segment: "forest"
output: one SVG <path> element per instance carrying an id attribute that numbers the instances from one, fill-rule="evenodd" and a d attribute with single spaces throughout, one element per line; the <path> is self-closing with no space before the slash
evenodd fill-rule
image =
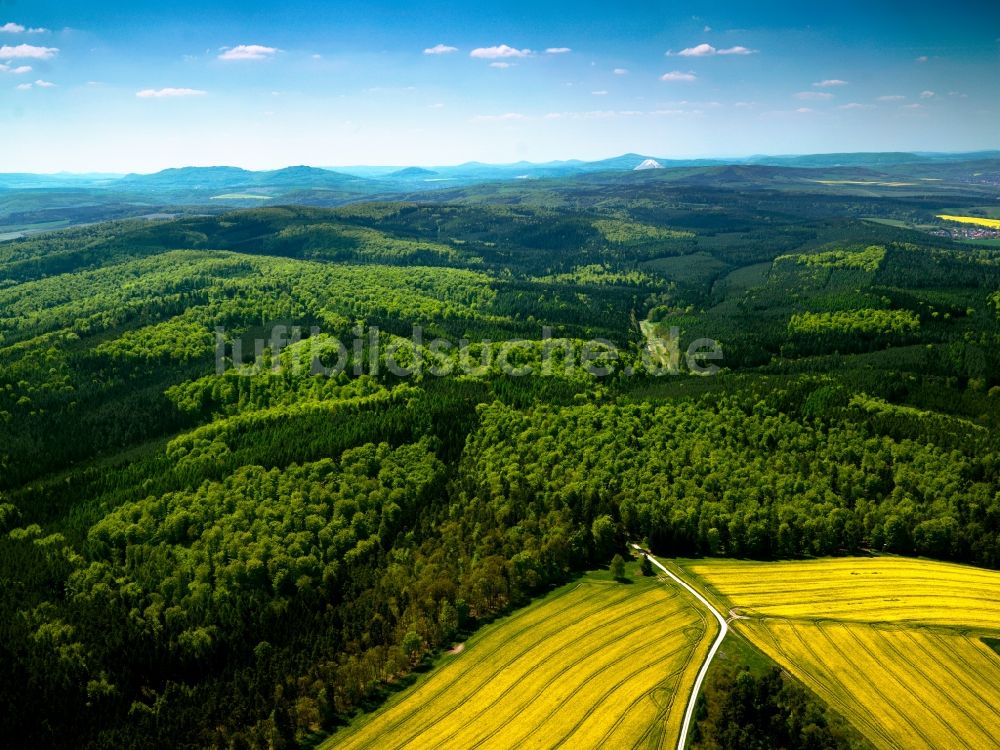
<path id="1" fill-rule="evenodd" d="M 776 559 L 891 552 L 1000 568 L 1000 250 L 866 220 L 871 217 L 909 219 L 942 209 L 929 196 L 892 198 L 639 179 L 592 177 L 512 187 L 472 186 L 406 199 L 323 207 L 276 207 L 97 223 L 0 243 L 0 703 L 0 731 L 16 747 L 159 748 L 167 735 L 175 747 L 306 748 L 413 679 L 441 649 L 585 570 L 606 566 L 635 540 L 664 556 Z M 854 742 L 814 699 L 780 675 L 730 672 L 712 682 L 698 723 L 702 747 L 760 747 L 767 725 L 782 723 L 789 747 L 852 747 Z M 651 332 L 676 327 L 685 342 L 704 337 L 719 342 L 723 355 L 717 375 L 651 374 L 639 368 Z M 493 364 L 464 372 L 457 353 L 409 342 L 415 325 L 430 339 L 467 340 L 476 358 L 517 340 L 525 377 Z M 587 372 L 578 348 L 594 339 L 613 344 L 622 355 L 603 377 Z M 344 341 L 346 365 L 332 376 L 296 365 Z M 405 361 L 431 360 L 441 372 L 400 375 L 386 365 L 390 347 Z M 549 371 L 541 366 L 547 339 L 571 352 Z M 302 336 L 278 351 L 269 341 L 278 326 Z"/>

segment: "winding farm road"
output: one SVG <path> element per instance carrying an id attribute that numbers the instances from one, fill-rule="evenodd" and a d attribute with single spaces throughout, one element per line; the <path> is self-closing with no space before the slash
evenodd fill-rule
<path id="1" fill-rule="evenodd" d="M 677 750 L 684 750 L 693 718 L 697 700 L 703 682 L 713 658 L 721 645 L 728 631 L 728 623 L 708 601 L 704 596 L 661 564 L 655 557 L 646 553 L 638 544 L 632 543 L 632 547 L 642 554 L 647 554 L 651 563 L 657 567 L 670 578 L 689 592 L 710 611 L 719 623 L 720 630 L 699 671 L 686 707 L 683 723 L 677 745 Z"/>

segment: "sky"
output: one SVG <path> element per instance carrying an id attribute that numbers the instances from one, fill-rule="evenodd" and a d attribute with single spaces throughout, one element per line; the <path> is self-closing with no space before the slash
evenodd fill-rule
<path id="1" fill-rule="evenodd" d="M 228 165 L 262 170 L 290 165 L 423 165 L 603 158 L 627 152 L 674 158 L 858 151 L 965 151 L 1000 148 L 1000 2 L 857 2 L 601 2 L 552 0 L 459 2 L 355 2 L 211 0 L 0 0 L 0 172 L 152 172 L 166 167 Z"/>

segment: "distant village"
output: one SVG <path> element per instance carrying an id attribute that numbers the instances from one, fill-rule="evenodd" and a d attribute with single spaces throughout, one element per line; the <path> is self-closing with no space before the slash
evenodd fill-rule
<path id="1" fill-rule="evenodd" d="M 945 237 L 958 240 L 1000 239 L 1000 229 L 974 225 L 958 225 L 954 226 L 941 227 L 930 231 L 929 233 L 936 236 Z"/>

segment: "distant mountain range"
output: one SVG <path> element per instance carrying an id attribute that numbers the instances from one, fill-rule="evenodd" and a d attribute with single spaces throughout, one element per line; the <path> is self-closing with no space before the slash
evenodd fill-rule
<path id="1" fill-rule="evenodd" d="M 173 190 L 178 189 L 205 191 L 253 190 L 318 188 L 339 189 L 355 186 L 364 192 L 366 179 L 326 169 L 306 166 L 294 166 L 270 171 L 251 171 L 233 167 L 189 167 L 165 170 L 149 175 L 130 174 L 122 178 L 113 186 L 118 187 Z"/>
<path id="2" fill-rule="evenodd" d="M 668 189 L 728 190 L 747 191 L 763 189 L 788 192 L 835 193 L 842 196 L 864 197 L 878 194 L 940 206 L 992 204 L 1000 186 L 1000 150 L 958 154 L 897 152 L 764 156 L 729 159 L 675 159 L 632 153 L 595 161 L 572 160 L 537 163 L 488 164 L 477 162 L 445 166 L 359 166 L 334 168 L 294 166 L 257 172 L 230 166 L 172 168 L 151 174 L 0 174 L 0 242 L 33 233 L 112 219 L 197 215 L 242 208 L 285 205 L 331 207 L 368 200 L 413 200 L 478 201 L 488 196 L 510 198 L 512 185 L 519 183 L 518 200 L 545 195 L 547 191 L 616 191 L 634 182 L 660 181 Z"/>
<path id="3" fill-rule="evenodd" d="M 101 188 L 125 192 L 220 194 L 223 200 L 227 194 L 258 196 L 262 200 L 279 197 L 290 191 L 334 191 L 345 196 L 449 187 L 459 184 L 519 178 L 547 178 L 607 171 L 640 171 L 653 168 L 755 166 L 810 168 L 833 168 L 846 167 L 878 169 L 1000 159 L 1000 150 L 966 153 L 879 152 L 765 156 L 761 155 L 740 158 L 676 159 L 633 153 L 595 161 L 572 160 L 537 163 L 523 161 L 510 164 L 490 164 L 475 162 L 446 166 L 402 166 L 390 167 L 356 166 L 329 168 L 294 166 L 268 171 L 252 171 L 230 166 L 173 168 L 150 174 L 0 174 L 0 190 Z"/>

